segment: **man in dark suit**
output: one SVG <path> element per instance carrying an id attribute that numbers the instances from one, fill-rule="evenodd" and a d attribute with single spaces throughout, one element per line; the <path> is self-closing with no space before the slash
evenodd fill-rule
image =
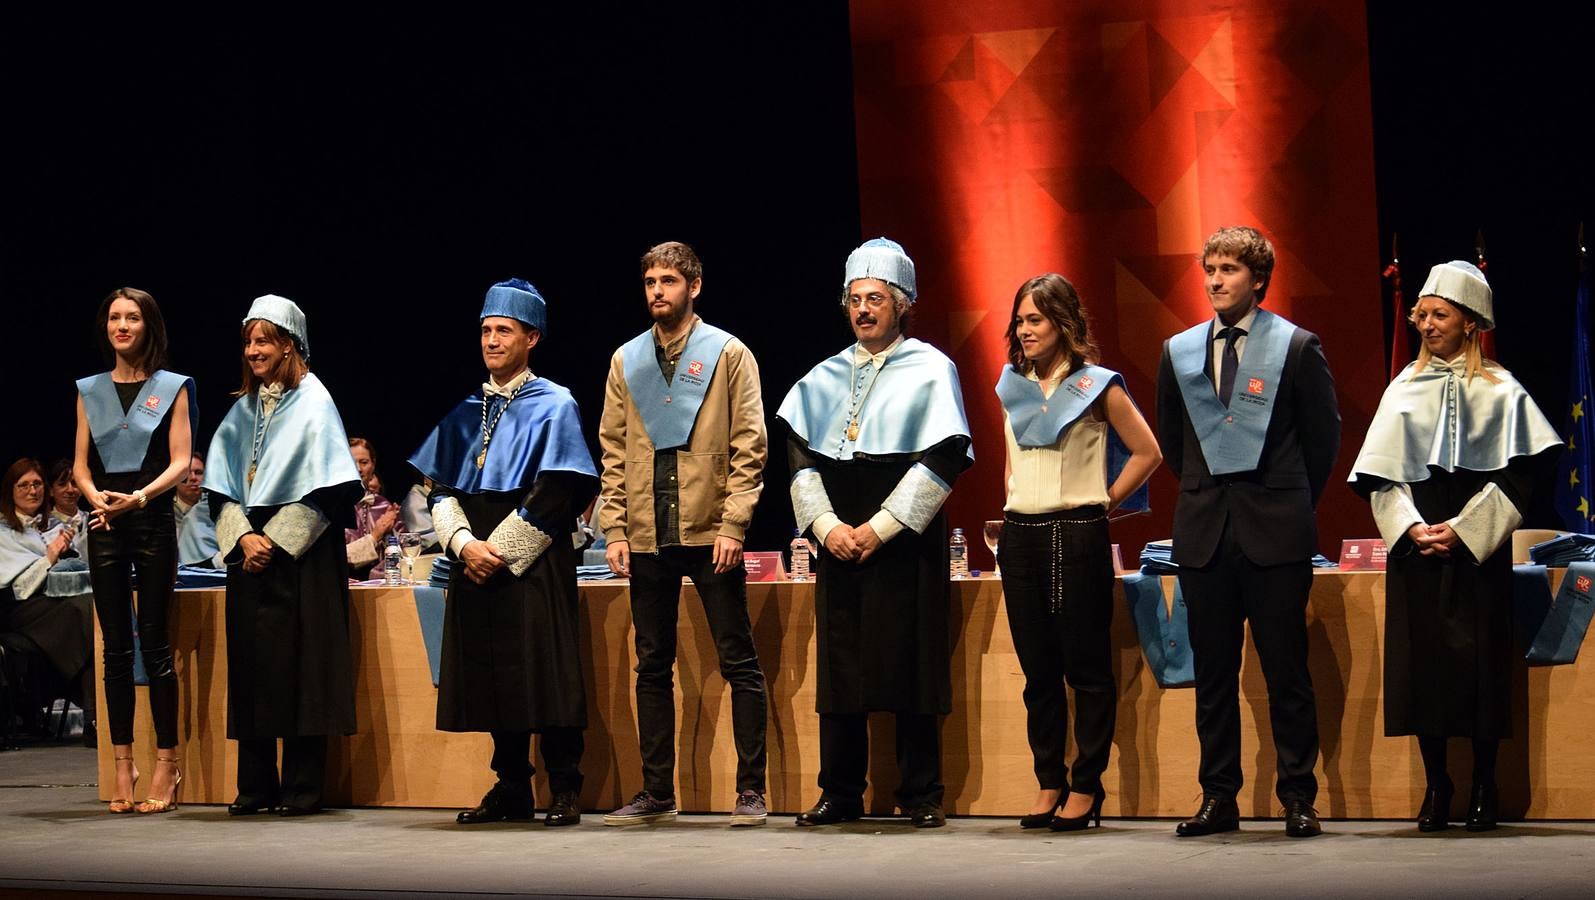
<path id="1" fill-rule="evenodd" d="M 1195 669 L 1196 723 L 1201 746 L 1200 779 L 1204 797 L 1198 813 L 1176 826 L 1178 836 L 1194 836 L 1236 830 L 1239 818 L 1236 796 L 1242 785 L 1238 684 L 1245 624 L 1249 622 L 1268 688 L 1270 717 L 1278 761 L 1276 792 L 1286 811 L 1286 833 L 1307 838 L 1322 832 L 1313 805 L 1317 788 L 1314 770 L 1319 748 L 1314 695 L 1308 666 L 1305 612 L 1312 580 L 1311 557 L 1317 552 L 1314 508 L 1332 468 L 1339 442 L 1340 424 L 1333 382 L 1317 336 L 1261 308 L 1275 262 L 1273 246 L 1259 231 L 1248 227 L 1225 227 L 1208 238 L 1202 256 L 1206 290 L 1216 316 L 1166 341 L 1158 375 L 1158 433 L 1165 459 L 1181 482 L 1173 524 L 1173 557 L 1188 610 Z"/>

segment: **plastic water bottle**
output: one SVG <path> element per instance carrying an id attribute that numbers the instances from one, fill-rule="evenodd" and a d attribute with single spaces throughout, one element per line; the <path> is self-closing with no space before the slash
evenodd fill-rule
<path id="1" fill-rule="evenodd" d="M 968 553 L 968 544 L 962 528 L 954 528 L 949 547 L 950 575 L 951 579 L 965 579 L 969 577 Z"/>
<path id="2" fill-rule="evenodd" d="M 810 545 L 802 536 L 801 529 L 794 529 L 794 538 L 790 546 L 790 564 L 789 579 L 794 582 L 806 582 L 810 580 Z"/>
<path id="3" fill-rule="evenodd" d="M 400 564 L 402 552 L 396 535 L 391 534 L 387 536 L 383 554 L 384 584 L 395 586 L 403 584 L 400 572 Z"/>

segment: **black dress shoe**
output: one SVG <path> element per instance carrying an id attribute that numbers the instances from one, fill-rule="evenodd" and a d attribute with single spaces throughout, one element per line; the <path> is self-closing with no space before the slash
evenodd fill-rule
<path id="1" fill-rule="evenodd" d="M 547 827 L 559 827 L 579 824 L 581 820 L 581 811 L 578 795 L 573 791 L 563 791 L 555 794 L 545 815 L 543 824 Z"/>
<path id="2" fill-rule="evenodd" d="M 1022 829 L 1035 829 L 1046 828 L 1050 826 L 1057 810 L 1062 803 L 1061 795 L 1059 802 L 1054 804 L 1053 808 L 1045 812 L 1028 814 L 1020 818 L 1019 823 Z"/>
<path id="3" fill-rule="evenodd" d="M 280 817 L 296 817 L 316 815 L 320 814 L 325 811 L 323 807 L 305 807 L 285 805 L 278 808 L 277 813 Z"/>
<path id="4" fill-rule="evenodd" d="M 1286 804 L 1285 829 L 1287 836 L 1295 838 L 1306 838 L 1321 835 L 1322 829 L 1316 811 L 1310 802 L 1303 800 L 1291 800 Z"/>
<path id="5" fill-rule="evenodd" d="M 1446 830 L 1450 827 L 1449 811 L 1453 796 L 1453 789 L 1448 787 L 1443 790 L 1432 788 L 1426 790 L 1424 799 L 1417 816 L 1416 823 L 1420 832 L 1430 833 Z"/>
<path id="6" fill-rule="evenodd" d="M 1498 805 L 1498 792 L 1496 784 L 1474 784 L 1465 827 L 1468 832 L 1479 832 L 1492 830 L 1498 827 L 1497 819 Z"/>
<path id="7" fill-rule="evenodd" d="M 940 805 L 933 803 L 925 803 L 914 808 L 909 814 L 911 824 L 917 828 L 934 828 L 946 826 L 946 816 Z"/>
<path id="8" fill-rule="evenodd" d="M 863 814 L 862 800 L 841 800 L 823 797 L 814 806 L 796 817 L 795 824 L 799 826 L 813 826 L 837 824 L 862 818 Z"/>
<path id="9" fill-rule="evenodd" d="M 240 798 L 236 800 L 227 807 L 227 811 L 230 816 L 246 816 L 274 812 L 277 807 L 276 801 L 245 801 Z"/>
<path id="10" fill-rule="evenodd" d="M 533 795 L 529 785 L 523 790 L 500 785 L 496 785 L 485 794 L 477 807 L 457 813 L 456 824 L 465 825 L 485 824 L 504 821 L 532 821 L 534 817 Z"/>
<path id="11" fill-rule="evenodd" d="M 1238 806 L 1234 798 L 1221 798 L 1204 796 L 1201 807 L 1192 817 L 1179 823 L 1176 828 L 1176 834 L 1181 837 L 1201 836 L 1238 830 L 1239 826 Z"/>
<path id="12" fill-rule="evenodd" d="M 1050 830 L 1056 832 L 1081 831 L 1091 826 L 1093 822 L 1099 828 L 1101 824 L 1101 810 L 1105 800 L 1105 789 L 1099 787 L 1093 795 L 1092 805 L 1085 814 L 1075 817 L 1055 816 L 1049 826 Z"/>

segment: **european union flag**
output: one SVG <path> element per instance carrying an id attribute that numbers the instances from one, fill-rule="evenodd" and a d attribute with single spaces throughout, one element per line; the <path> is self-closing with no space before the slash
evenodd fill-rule
<path id="1" fill-rule="evenodd" d="M 1574 343 L 1569 396 L 1569 411 L 1565 420 L 1566 451 L 1559 465 L 1555 505 L 1567 529 L 1574 532 L 1590 533 L 1595 515 L 1591 497 L 1595 497 L 1595 425 L 1595 410 L 1589 402 L 1595 390 L 1592 386 L 1589 358 L 1589 312 L 1592 274 L 1587 263 L 1580 277 L 1576 302 Z"/>

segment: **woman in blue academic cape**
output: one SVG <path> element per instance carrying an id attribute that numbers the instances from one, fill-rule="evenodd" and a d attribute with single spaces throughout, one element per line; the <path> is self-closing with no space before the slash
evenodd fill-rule
<path id="1" fill-rule="evenodd" d="M 77 422 L 73 473 L 80 490 L 91 506 L 88 552 L 96 610 L 102 630 L 106 710 L 115 760 L 115 782 L 109 813 L 163 813 L 175 807 L 181 777 L 177 749 L 177 685 L 167 626 L 176 575 L 176 533 L 171 491 L 187 474 L 197 414 L 192 378 L 166 370 L 167 340 L 163 317 L 151 294 L 126 286 L 107 295 L 96 314 L 96 338 L 113 369 L 78 381 Z M 156 768 L 150 793 L 135 806 L 131 798 L 139 776 L 132 759 L 134 703 L 133 577 L 138 580 L 138 637 L 149 684 L 151 715 L 156 733 Z"/>
<path id="2" fill-rule="evenodd" d="M 1102 784 L 1115 727 L 1117 694 L 1110 636 L 1114 579 L 1107 515 L 1137 494 L 1162 459 L 1156 438 L 1129 396 L 1120 374 L 1096 364 L 1097 353 L 1077 291 L 1062 275 L 1046 274 L 1028 280 L 1017 290 L 1006 334 L 1009 358 L 996 388 L 1004 409 L 1007 476 L 999 565 L 1011 634 L 1026 683 L 1027 731 L 1040 793 L 1020 826 L 1073 832 L 1098 821 L 1105 794 Z M 1064 760 L 1070 721 L 1065 683 L 1074 691 L 1075 760 L 1072 772 Z"/>
<path id="3" fill-rule="evenodd" d="M 352 652 L 350 643 L 348 575 L 343 529 L 352 525 L 354 505 L 363 492 L 342 421 L 329 393 L 308 367 L 310 347 L 305 316 L 294 302 L 269 294 L 255 301 L 243 323 L 243 382 L 237 400 L 218 429 L 208 452 L 206 475 L 219 549 L 227 568 L 226 629 L 228 672 L 228 737 L 238 741 L 238 796 L 228 809 L 233 816 L 275 811 L 287 817 L 321 811 L 328 735 L 353 733 L 355 726 Z M 280 775 L 277 762 L 277 739 L 283 744 Z"/>

